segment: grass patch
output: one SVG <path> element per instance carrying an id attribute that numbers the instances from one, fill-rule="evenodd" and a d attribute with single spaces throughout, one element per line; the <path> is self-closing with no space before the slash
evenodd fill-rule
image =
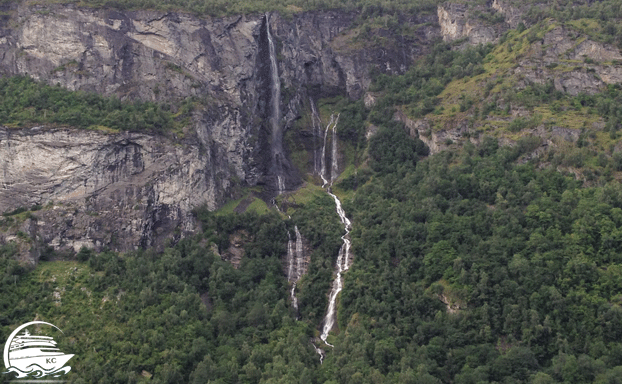
<path id="1" fill-rule="evenodd" d="M 256 194 L 261 192 L 261 187 L 252 187 L 250 188 L 246 188 L 243 192 L 243 197 L 238 199 L 230 201 L 214 212 L 216 215 L 223 216 L 234 214 L 237 211 L 242 210 L 245 212 L 255 212 L 261 214 L 269 212 L 271 210 L 264 201 L 256 196 Z"/>
<path id="2" fill-rule="evenodd" d="M 255 212 L 260 214 L 264 214 L 270 212 L 270 209 L 266 203 L 262 200 L 258 198 L 254 198 L 253 202 L 249 205 L 246 211 L 249 212 Z"/>

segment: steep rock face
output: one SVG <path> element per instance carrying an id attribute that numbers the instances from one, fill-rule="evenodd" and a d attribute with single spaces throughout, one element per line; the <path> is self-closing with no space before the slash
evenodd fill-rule
<path id="1" fill-rule="evenodd" d="M 69 6 L 21 7 L 7 11 L 13 15 L 2 19 L 0 45 L 3 52 L 0 68 L 6 73 L 25 74 L 52 84 L 59 84 L 71 90 L 88 90 L 108 95 L 164 102 L 208 94 L 222 98 L 223 94 L 238 105 L 249 102 L 249 81 L 257 76 L 256 60 L 259 50 L 261 29 L 265 27 L 265 16 L 239 16 L 206 20 L 183 14 L 142 11 L 134 12 L 84 9 Z M 331 50 L 331 41 L 353 24 L 356 14 L 336 11 L 305 13 L 286 21 L 276 14 L 271 17 L 272 33 L 281 43 L 279 55 L 281 77 L 289 84 L 307 83 L 327 87 L 349 87 L 345 90 L 350 97 L 358 98 L 369 83 L 368 64 L 379 64 L 379 68 L 395 72 L 405 68 L 420 51 L 420 47 L 407 47 L 413 41 L 404 41 L 405 50 L 394 54 L 388 50 L 362 49 L 344 53 Z M 414 19 L 407 22 L 413 25 L 431 20 Z"/>
<path id="2" fill-rule="evenodd" d="M 518 27 L 523 18 L 523 11 L 511 4 L 507 1 L 503 0 L 492 0 L 491 7 L 505 16 L 505 22 L 513 29 Z"/>
<path id="3" fill-rule="evenodd" d="M 458 4 L 448 3 L 443 5 L 438 5 L 438 19 L 441 30 L 441 34 L 444 41 L 452 41 L 464 38 L 468 38 L 469 44 L 477 45 L 492 42 L 501 34 L 491 26 L 488 26 L 469 17 L 469 7 L 465 4 Z"/>
<path id="4" fill-rule="evenodd" d="M 214 210 L 235 193 L 237 186 L 264 185 L 269 193 L 275 189 L 274 175 L 270 169 L 270 86 L 271 78 L 267 31 L 268 27 L 275 41 L 279 76 L 282 84 L 281 123 L 286 129 L 298 118 L 306 100 L 340 94 L 360 98 L 370 83 L 369 64 L 386 73 L 401 73 L 438 33 L 433 19 L 412 17 L 402 21 L 418 28 L 415 36 L 399 38 L 381 30 L 384 39 L 395 43 L 382 46 L 341 49 L 338 40 L 351 26 L 357 15 L 338 11 L 307 13 L 284 19 L 275 14 L 268 18 L 261 15 L 203 19 L 184 14 L 143 11 L 127 12 L 79 8 L 71 5 L 2 5 L 0 20 L 0 71 L 7 75 L 20 74 L 73 90 L 90 91 L 122 98 L 175 104 L 191 96 L 199 105 L 183 138 L 175 143 L 158 135 L 127 133 L 108 135 L 100 133 L 41 128 L 20 130 L 1 129 L 0 138 L 0 163 L 1 175 L 0 212 L 54 201 L 54 209 L 42 210 L 27 224 L 28 234 L 58 248 L 75 248 L 79 245 L 106 246 L 119 250 L 158 244 L 177 228 L 178 235 L 192 229 L 191 208 L 203 204 Z M 301 181 L 292 166 L 285 176 L 286 189 L 293 189 Z M 72 220 L 57 219 L 71 214 Z"/>
<path id="5" fill-rule="evenodd" d="M 425 119 L 413 120 L 409 118 L 401 111 L 397 111 L 394 116 L 394 120 L 403 123 L 410 136 L 418 138 L 425 143 L 432 155 L 446 149 L 454 142 L 461 142 L 469 131 L 467 124 L 461 124 L 460 127 L 452 129 L 446 129 L 439 131 L 433 131 L 428 120 Z M 479 142 L 474 138 L 470 138 L 470 141 L 477 144 Z"/>
<path id="6" fill-rule="evenodd" d="M 168 234 L 176 228 L 180 230 L 179 234 L 193 231 L 194 225 L 190 212 L 193 207 L 217 199 L 216 193 L 223 186 L 211 184 L 216 179 L 204 165 L 210 162 L 209 149 L 196 145 L 178 146 L 158 136 L 127 133 L 113 135 L 62 129 L 48 130 L 39 128 L 17 130 L 0 128 L 0 174 L 3 187 L 0 191 L 0 207 L 30 207 L 34 205 L 45 205 L 22 231 L 38 242 L 60 248 L 101 247 L 105 245 L 120 250 L 132 249 L 137 246 L 150 246 L 162 243 L 156 239 L 159 235 Z"/>

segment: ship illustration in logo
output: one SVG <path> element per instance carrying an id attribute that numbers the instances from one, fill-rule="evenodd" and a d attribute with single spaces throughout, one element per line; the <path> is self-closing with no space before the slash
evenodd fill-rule
<path id="1" fill-rule="evenodd" d="M 27 328 L 29 325 L 42 324 L 50 326 L 60 330 L 52 324 L 40 321 L 34 321 L 22 325 L 15 330 L 9 337 L 5 345 L 4 352 L 4 363 L 7 368 L 5 374 L 12 373 L 16 373 L 18 378 L 31 377 L 38 378 L 46 376 L 58 377 L 69 372 L 72 368 L 63 366 L 75 355 L 71 354 L 65 354 L 56 347 L 57 344 L 52 337 L 31 335 Z M 23 333 L 18 333 L 23 330 Z"/>

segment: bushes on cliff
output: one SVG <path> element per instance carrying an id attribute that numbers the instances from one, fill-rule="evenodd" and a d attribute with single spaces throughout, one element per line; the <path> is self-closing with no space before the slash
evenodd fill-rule
<path id="1" fill-rule="evenodd" d="M 432 52 L 421 60 L 403 75 L 399 76 L 379 75 L 369 90 L 383 94 L 371 114 L 371 121 L 375 124 L 386 122 L 392 118 L 396 106 L 400 106 L 413 117 L 420 117 L 433 111 L 438 102 L 437 96 L 441 93 L 450 81 L 483 73 L 482 65 L 484 58 L 492 49 L 492 45 L 468 48 L 463 51 L 452 50 L 450 45 L 445 43 L 438 43 L 433 47 Z"/>
<path id="2" fill-rule="evenodd" d="M 27 77 L 16 76 L 0 79 L 0 125 L 28 126 L 38 124 L 49 124 L 69 126 L 79 128 L 104 127 L 116 130 L 127 130 L 132 131 L 149 130 L 162 131 L 178 129 L 179 123 L 175 121 L 171 112 L 154 103 L 146 102 L 123 102 L 114 97 L 103 97 L 94 93 L 69 91 L 59 86 L 50 86 L 35 81 Z"/>
<path id="3" fill-rule="evenodd" d="M 424 156 L 428 154 L 428 149 L 422 141 L 416 138 L 412 138 L 394 122 L 393 127 L 383 127 L 371 138 L 369 148 L 370 165 L 373 170 L 382 174 L 399 172 L 403 173 L 414 169 L 419 156 Z"/>

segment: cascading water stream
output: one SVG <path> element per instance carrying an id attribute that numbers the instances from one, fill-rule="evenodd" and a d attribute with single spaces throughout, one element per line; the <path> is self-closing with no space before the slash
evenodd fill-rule
<path id="1" fill-rule="evenodd" d="M 287 278 L 290 282 L 294 272 L 294 244 L 292 240 L 290 232 L 288 230 L 288 235 L 287 256 L 287 263 L 288 267 Z"/>
<path id="2" fill-rule="evenodd" d="M 351 226 L 351 222 L 346 216 L 339 199 L 327 189 L 327 192 L 335 201 L 337 212 L 346 232 L 341 238 L 343 242 L 338 255 L 336 268 L 337 272 L 337 275 L 333 283 L 329 299 L 329 304 L 324 323 L 323 329 L 320 338 L 326 345 L 334 347 L 326 341 L 328 334 L 333 327 L 336 320 L 336 316 L 335 312 L 336 308 L 336 299 L 343 287 L 343 278 L 342 274 L 348 270 L 349 266 L 351 242 L 349 236 Z"/>
<path id="3" fill-rule="evenodd" d="M 280 102 L 281 98 L 281 88 L 276 55 L 276 51 L 273 39 L 271 33 L 269 14 L 266 12 L 266 28 L 269 48 L 269 52 L 271 75 L 271 103 L 272 111 L 271 116 L 272 138 L 272 149 L 273 171 L 277 179 L 277 186 L 278 194 L 282 194 L 285 190 L 285 186 L 283 174 L 283 160 L 282 139 L 281 116 Z"/>
<path id="4" fill-rule="evenodd" d="M 295 233 L 296 237 L 294 242 L 288 230 L 288 246 L 287 261 L 288 269 L 287 276 L 288 282 L 292 282 L 292 287 L 290 293 L 293 307 L 297 310 L 298 308 L 298 302 L 295 293 L 296 284 L 302 275 L 303 269 L 303 252 L 302 237 L 296 225 L 295 227 Z"/>
<path id="5" fill-rule="evenodd" d="M 326 145 L 329 128 L 334 121 L 334 116 L 331 114 L 330 120 L 326 127 L 326 130 L 325 130 L 323 143 L 321 157 L 321 165 L 320 176 L 323 182 L 322 188 L 323 187 L 324 188 L 328 182 L 325 177 L 326 175 Z"/>
<path id="6" fill-rule="evenodd" d="M 323 350 L 319 348 L 312 342 L 311 344 L 315 350 L 316 352 L 320 357 L 320 364 L 322 364 L 325 356 L 325 354 Z"/>
<path id="7" fill-rule="evenodd" d="M 303 252 L 302 241 L 302 237 L 296 225 L 295 228 L 295 232 L 296 236 L 295 245 L 295 251 L 294 256 L 291 260 L 291 263 L 289 269 L 291 272 L 288 276 L 288 281 L 292 281 L 292 286 L 290 294 L 292 300 L 292 304 L 295 309 L 298 310 L 298 301 L 295 295 L 295 291 L 297 283 L 300 278 L 302 274 Z"/>
<path id="8" fill-rule="evenodd" d="M 312 111 L 311 117 L 313 129 L 314 161 L 314 174 L 319 174 L 321 166 L 320 158 L 317 146 L 317 139 L 321 133 L 321 120 L 318 113 L 313 99 L 309 96 L 309 100 L 311 107 L 311 113 Z"/>
<path id="9" fill-rule="evenodd" d="M 337 178 L 338 172 L 338 163 L 337 159 L 338 151 L 337 145 L 336 128 L 339 117 L 339 115 L 338 114 L 337 119 L 337 120 L 334 124 L 332 130 L 332 143 L 331 166 L 331 183 Z"/>
<path id="10" fill-rule="evenodd" d="M 321 167 L 321 160 L 317 148 L 317 139 L 321 134 L 321 120 L 318 113 L 313 99 L 309 96 L 309 100 L 311 108 L 312 114 L 311 116 L 313 129 L 314 161 L 314 173 L 319 174 Z"/>
<path id="11" fill-rule="evenodd" d="M 339 113 L 335 120 L 334 115 L 331 114 L 330 120 L 326 128 L 324 135 L 324 140 L 322 149 L 321 162 L 321 167 L 320 176 L 323 182 L 323 189 L 329 182 L 326 177 L 327 177 L 326 156 L 326 144 L 328 136 L 328 132 L 332 125 L 334 132 L 338 122 L 339 118 Z M 331 182 L 337 177 L 333 176 L 332 173 L 336 174 L 339 171 L 336 168 L 336 154 L 334 154 L 333 159 L 331 163 Z M 336 144 L 333 144 L 333 152 L 336 152 Z M 332 172 L 333 168 L 335 168 L 334 172 Z"/>
<path id="12" fill-rule="evenodd" d="M 331 119 L 325 131 L 322 153 L 322 169 L 320 175 L 324 183 L 323 188 L 329 183 L 326 177 L 325 150 L 329 127 L 332 125 L 333 134 L 332 137 L 332 151 L 330 184 L 326 191 L 335 201 L 337 213 L 345 229 L 345 233 L 341 238 L 343 242 L 338 255 L 336 269 L 336 277 L 333 283 L 329 297 L 329 304 L 320 338 L 327 346 L 334 347 L 327 342 L 327 338 L 336 321 L 336 299 L 343 287 L 343 278 L 342 274 L 349 269 L 351 242 L 349 236 L 351 228 L 351 222 L 346 216 L 341 203 L 337 196 L 331 192 L 330 188 L 333 182 L 337 177 L 338 173 L 337 152 L 336 127 L 338 122 L 339 114 L 335 120 L 332 114 Z"/>

